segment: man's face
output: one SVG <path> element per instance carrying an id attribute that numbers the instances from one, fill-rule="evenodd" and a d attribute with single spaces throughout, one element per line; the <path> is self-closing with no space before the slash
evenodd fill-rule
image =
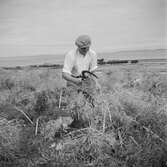
<path id="1" fill-rule="evenodd" d="M 81 54 L 85 56 L 89 50 L 89 46 L 87 47 L 78 48 L 80 53 Z"/>

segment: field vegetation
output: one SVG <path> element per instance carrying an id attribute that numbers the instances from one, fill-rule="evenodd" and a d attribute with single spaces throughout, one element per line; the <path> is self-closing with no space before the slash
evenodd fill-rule
<path id="1" fill-rule="evenodd" d="M 137 64 L 127 65 L 108 65 L 100 66 L 99 71 L 96 72 L 101 89 L 97 89 L 95 82 L 92 80 L 84 82 L 81 88 L 86 94 L 76 92 L 65 87 L 65 82 L 61 76 L 61 69 L 47 68 L 27 68 L 7 70 L 8 69 L 0 69 L 0 167 L 43 167 L 102 167 L 167 167 L 167 73 L 164 73 L 165 65 L 152 66 L 151 64 L 147 65 Z"/>

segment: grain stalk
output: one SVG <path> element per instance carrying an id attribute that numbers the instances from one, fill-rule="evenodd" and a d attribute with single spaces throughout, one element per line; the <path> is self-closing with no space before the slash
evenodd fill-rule
<path id="1" fill-rule="evenodd" d="M 62 95 L 62 90 L 61 88 L 60 92 L 59 105 L 58 107 L 61 108 Z"/>
<path id="2" fill-rule="evenodd" d="M 15 109 L 23 114 L 32 125 L 33 123 L 26 113 L 20 109 L 18 107 L 14 106 Z"/>
<path id="3" fill-rule="evenodd" d="M 103 134 L 105 132 L 105 128 L 106 120 L 106 108 L 104 112 L 103 125 Z M 105 106 L 101 107 L 104 108 L 104 107 Z M 104 106 L 104 101 L 103 104 Z"/>
<path id="4" fill-rule="evenodd" d="M 38 128 L 39 122 L 40 117 L 38 117 L 36 121 L 36 122 L 35 135 L 36 136 L 38 132 Z"/>

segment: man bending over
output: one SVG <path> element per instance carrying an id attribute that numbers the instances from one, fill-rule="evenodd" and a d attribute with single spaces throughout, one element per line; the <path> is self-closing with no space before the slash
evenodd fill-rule
<path id="1" fill-rule="evenodd" d="M 73 77 L 76 76 L 81 75 L 81 72 L 86 70 L 92 72 L 97 68 L 97 57 L 96 52 L 91 49 L 90 48 L 91 44 L 91 40 L 89 36 L 87 35 L 81 35 L 76 39 L 75 44 L 77 47 L 77 48 L 70 51 L 65 55 L 64 66 L 62 71 L 62 75 L 63 77 L 67 82 L 67 86 L 72 86 L 72 85 L 76 86 L 80 86 L 82 82 L 80 78 Z"/>

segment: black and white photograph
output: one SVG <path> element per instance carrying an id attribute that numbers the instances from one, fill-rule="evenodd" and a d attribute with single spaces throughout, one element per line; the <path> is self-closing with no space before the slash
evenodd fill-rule
<path id="1" fill-rule="evenodd" d="M 167 0 L 0 0 L 0 167 L 167 167 Z"/>

